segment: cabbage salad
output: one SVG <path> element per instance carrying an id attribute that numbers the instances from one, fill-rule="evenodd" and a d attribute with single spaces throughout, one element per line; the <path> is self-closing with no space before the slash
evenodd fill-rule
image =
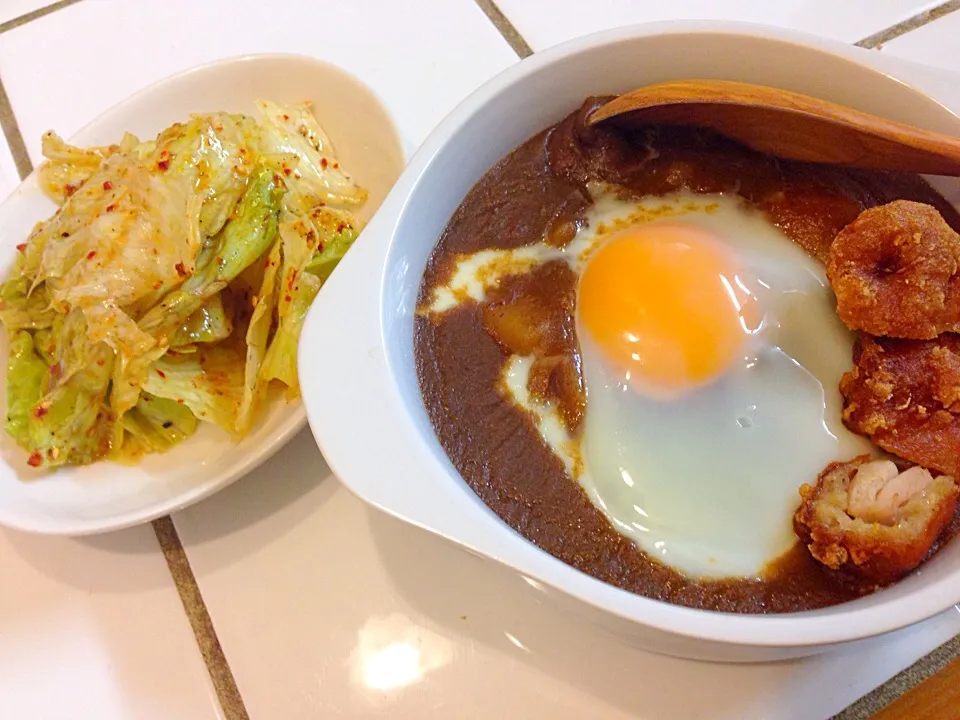
<path id="1" fill-rule="evenodd" d="M 91 463 L 104 458 L 127 460 L 167 450 L 191 435 L 200 421 L 215 423 L 237 440 L 249 432 L 273 384 L 283 384 L 288 401 L 299 396 L 296 350 L 302 324 L 311 301 L 358 234 L 360 223 L 350 211 L 366 199 L 366 193 L 338 163 L 330 142 L 306 104 L 286 107 L 258 100 L 258 117 L 227 113 L 196 115 L 161 132 L 155 140 L 142 141 L 128 133 L 117 146 L 73 148 L 50 131 L 43 136 L 44 163 L 37 172 L 41 188 L 60 206 L 52 217 L 38 224 L 18 250 L 14 267 L 0 289 L 0 318 L 9 338 L 5 429 L 29 454 L 28 465 L 48 467 Z"/>

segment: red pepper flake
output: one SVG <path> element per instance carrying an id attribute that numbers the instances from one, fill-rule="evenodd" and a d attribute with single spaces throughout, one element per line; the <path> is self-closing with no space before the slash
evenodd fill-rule
<path id="1" fill-rule="evenodd" d="M 25 243 L 21 243 L 16 246 L 17 250 L 22 253 L 26 250 L 27 244 Z"/>
<path id="2" fill-rule="evenodd" d="M 96 254 L 96 250 L 92 250 L 87 253 L 86 258 L 89 260 L 94 258 Z"/>
<path id="3" fill-rule="evenodd" d="M 70 197 L 76 192 L 79 187 L 68 183 L 64 185 L 64 193 L 66 197 Z"/>
<path id="4" fill-rule="evenodd" d="M 102 183 L 103 190 L 108 191 L 112 189 L 113 187 L 112 182 L 108 180 L 107 180 Z"/>
<path id="5" fill-rule="evenodd" d="M 325 157 L 321 157 L 321 168 L 326 169 L 328 165 L 328 161 Z"/>
<path id="6" fill-rule="evenodd" d="M 282 116 L 282 117 L 284 121 L 288 121 L 289 119 L 289 115 L 285 113 Z"/>
<path id="7" fill-rule="evenodd" d="M 163 286 L 163 281 L 159 280 L 157 280 L 153 285 L 153 289 L 158 289 Z"/>
<path id="8" fill-rule="evenodd" d="M 169 159 L 164 158 L 157 162 L 157 166 L 159 170 L 164 171 L 168 169 L 169 165 Z"/>
<path id="9" fill-rule="evenodd" d="M 177 272 L 180 277 L 185 277 L 187 274 L 186 268 L 182 262 L 178 262 L 175 267 Z"/>
<path id="10" fill-rule="evenodd" d="M 333 164 L 333 168 L 335 169 L 339 169 L 339 164 L 338 162 L 334 162 Z"/>
<path id="11" fill-rule="evenodd" d="M 97 365 L 99 366 L 103 366 L 105 363 L 104 359 L 103 358 L 99 358 L 97 361 Z"/>
<path id="12" fill-rule="evenodd" d="M 179 398 L 175 401 L 179 404 L 183 404 L 183 402 L 184 402 L 182 398 Z"/>
<path id="13" fill-rule="evenodd" d="M 158 369 L 154 370 L 158 376 L 164 379 L 166 379 L 166 375 L 162 370 Z"/>
<path id="14" fill-rule="evenodd" d="M 289 294 L 284 297 L 285 302 L 290 302 L 292 299 L 290 295 Z"/>
<path id="15" fill-rule="evenodd" d="M 268 256 L 267 258 L 265 258 L 263 267 L 267 269 L 270 265 L 270 260 Z"/>
<path id="16" fill-rule="evenodd" d="M 273 177 L 273 181 L 278 184 L 281 180 L 279 174 L 274 173 Z"/>
<path id="17" fill-rule="evenodd" d="M 292 171 L 291 172 L 291 168 L 285 166 L 283 169 L 283 172 L 285 176 L 290 176 Z"/>
<path id="18" fill-rule="evenodd" d="M 36 418 L 40 418 L 47 414 L 49 408 L 44 405 L 40 404 L 35 407 L 33 413 Z"/>
<path id="19" fill-rule="evenodd" d="M 39 451 L 35 451 L 28 457 L 27 464 L 32 467 L 38 467 L 42 464 L 43 458 Z"/>
<path id="20" fill-rule="evenodd" d="M 108 212 L 112 212 L 116 209 L 117 205 L 116 203 L 112 203 L 107 206 L 106 205 L 105 211 Z"/>

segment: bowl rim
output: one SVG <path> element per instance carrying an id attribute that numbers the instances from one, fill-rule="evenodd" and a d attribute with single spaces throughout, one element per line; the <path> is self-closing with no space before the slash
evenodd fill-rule
<path id="1" fill-rule="evenodd" d="M 456 137 L 464 124 L 500 92 L 561 59 L 612 44 L 665 35 L 698 34 L 743 36 L 799 46 L 860 66 L 906 88 L 941 109 L 960 125 L 960 118 L 934 98 L 872 63 L 860 48 L 797 31 L 749 23 L 718 21 L 668 21 L 619 27 L 576 38 L 537 53 L 504 70 L 471 93 L 437 125 L 417 151 L 365 232 L 365 242 L 352 250 L 329 283 L 333 287 L 311 309 L 302 333 L 301 354 L 309 353 L 320 337 L 334 333 L 341 339 L 350 338 L 351 348 L 338 347 L 332 354 L 353 353 L 344 368 L 371 356 L 362 385 L 353 389 L 382 402 L 384 415 L 400 407 L 399 420 L 412 428 L 405 402 L 398 396 L 388 359 L 384 309 L 387 281 L 386 273 L 397 228 L 433 158 Z M 332 470 L 357 497 L 400 520 L 419 526 L 508 567 L 528 579 L 570 596 L 609 615 L 673 635 L 726 645 L 773 648 L 825 646 L 883 634 L 929 618 L 955 604 L 959 598 L 947 578 L 899 598 L 877 600 L 865 607 L 844 603 L 816 610 L 776 615 L 726 613 L 686 607 L 648 598 L 608 584 L 579 571 L 538 548 L 494 515 L 503 539 L 512 533 L 541 557 L 534 561 L 536 572 L 518 566 L 494 551 L 477 549 L 475 528 L 449 531 L 433 519 L 367 496 L 355 483 L 353 474 L 370 468 L 369 459 L 359 462 L 342 430 L 333 426 L 344 419 L 336 416 L 339 402 L 323 395 L 329 390 L 335 398 L 338 391 L 330 384 L 303 377 L 303 395 L 312 432 Z M 377 278 L 376 298 L 359 298 L 359 308 L 350 327 L 336 321 L 324 306 L 357 289 L 360 272 Z M 375 328 L 360 328 L 372 311 L 376 313 Z M 436 470 L 415 465 L 412 470 L 426 474 Z M 419 431 L 412 429 L 420 441 L 424 440 Z"/>

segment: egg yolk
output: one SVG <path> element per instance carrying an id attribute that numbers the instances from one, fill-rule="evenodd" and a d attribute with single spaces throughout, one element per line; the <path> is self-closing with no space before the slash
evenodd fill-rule
<path id="1" fill-rule="evenodd" d="M 604 355 L 624 372 L 624 378 L 644 391 L 680 392 L 710 381 L 724 370 L 737 355 L 750 328 L 756 327 L 756 301 L 738 282 L 735 256 L 709 231 L 692 227 L 656 224 L 630 227 L 613 235 L 591 255 L 581 275 L 577 303 L 578 323 Z"/>

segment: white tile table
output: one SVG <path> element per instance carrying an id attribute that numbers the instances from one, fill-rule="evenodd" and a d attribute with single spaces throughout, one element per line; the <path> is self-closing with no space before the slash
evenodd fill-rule
<path id="1" fill-rule="evenodd" d="M 210 618 L 220 644 L 242 701 L 221 708 L 150 526 L 87 541 L 33 537 L 0 531 L 0 718 L 284 718 L 488 718 L 761 718 L 816 720 L 839 711 L 960 631 L 960 613 L 953 611 L 891 636 L 847 647 L 817 658 L 760 666 L 722 666 L 658 657 L 621 644 L 555 607 L 552 599 L 514 575 L 362 506 L 331 475 L 308 434 L 303 432 L 277 457 L 224 492 L 173 517 Z M 35 0 L 0 1 L 0 71 L 12 115 L 26 144 L 12 148 L 23 161 L 39 160 L 39 134 L 50 126 L 68 136 L 112 104 L 155 80 L 200 63 L 248 53 L 287 52 L 315 55 L 341 65 L 372 87 L 393 114 L 408 152 L 465 94 L 518 59 L 484 11 L 513 27 L 534 51 L 590 31 L 634 22 L 702 18 L 764 22 L 855 42 L 897 25 L 899 34 L 942 4 L 909 0 L 813 0 L 641 3 L 624 0 L 480 0 L 356 0 L 352 2 L 221 0 L 80 0 L 25 23 L 14 19 L 45 5 Z M 960 109 L 960 91 L 952 96 L 953 75 L 896 64 L 899 56 L 960 71 L 953 40 L 960 28 L 958 12 L 884 43 L 883 59 Z M 16 162 L 0 142 L 0 199 L 17 183 Z"/>

